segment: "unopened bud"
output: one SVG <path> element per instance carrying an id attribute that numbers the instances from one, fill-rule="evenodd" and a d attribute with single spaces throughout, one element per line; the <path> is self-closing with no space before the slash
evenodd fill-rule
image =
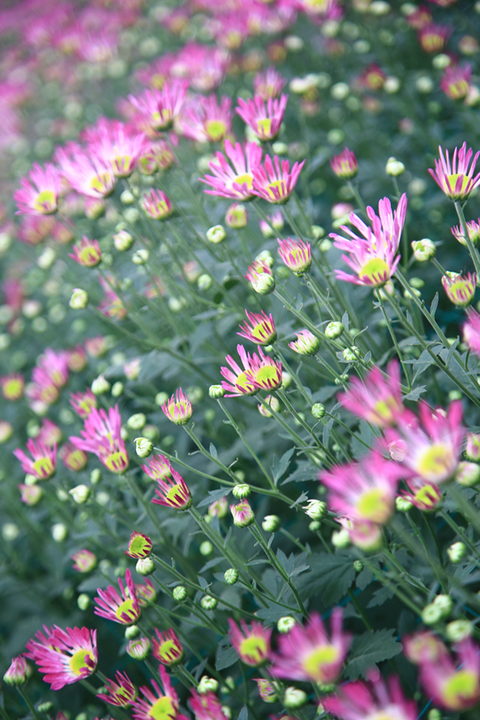
<path id="1" fill-rule="evenodd" d="M 452 610 L 453 606 L 453 601 L 451 597 L 444 594 L 440 594 L 434 599 L 433 604 L 441 610 L 442 614 L 442 618 L 448 617 Z"/>
<path id="2" fill-rule="evenodd" d="M 395 499 L 396 509 L 400 512 L 407 512 L 411 510 L 413 506 L 412 502 L 409 500 L 403 497 L 400 496 Z"/>
<path id="3" fill-rule="evenodd" d="M 128 418 L 127 425 L 130 429 L 139 430 L 143 429 L 146 423 L 146 417 L 144 413 L 136 413 Z"/>
<path id="4" fill-rule="evenodd" d="M 474 628 L 473 624 L 467 620 L 456 620 L 447 624 L 445 631 L 448 639 L 452 642 L 458 643 L 464 640 L 472 635 Z"/>
<path id="5" fill-rule="evenodd" d="M 143 638 L 134 639 L 129 642 L 126 649 L 127 654 L 131 657 L 138 660 L 144 660 L 148 655 L 150 651 L 151 645 L 150 640 L 145 637 L 141 637 Z"/>
<path id="6" fill-rule="evenodd" d="M 213 551 L 213 546 L 211 542 L 207 540 L 201 543 L 199 549 L 200 553 L 204 556 L 209 556 Z"/>
<path id="7" fill-rule="evenodd" d="M 69 490 L 69 493 L 72 497 L 75 503 L 80 504 L 85 503 L 88 498 L 90 494 L 90 490 L 88 486 L 83 484 L 81 484 Z"/>
<path id="8" fill-rule="evenodd" d="M 403 163 L 397 160 L 393 157 L 390 157 L 386 165 L 386 171 L 387 175 L 394 177 L 398 177 L 405 171 L 405 167 Z"/>
<path id="9" fill-rule="evenodd" d="M 132 256 L 132 262 L 137 265 L 142 265 L 149 261 L 149 252 L 147 249 L 143 248 L 135 252 Z"/>
<path id="10" fill-rule="evenodd" d="M 214 399 L 220 399 L 224 397 L 225 393 L 225 391 L 221 385 L 211 385 L 209 388 L 209 396 Z"/>
<path id="11" fill-rule="evenodd" d="M 99 375 L 92 383 L 91 388 L 92 393 L 96 395 L 100 395 L 104 394 L 110 390 L 110 384 L 103 375 Z"/>
<path id="12" fill-rule="evenodd" d="M 275 279 L 272 274 L 264 273 L 260 273 L 252 285 L 253 289 L 259 294 L 264 295 L 270 294 L 275 288 Z"/>
<path id="13" fill-rule="evenodd" d="M 422 620 L 425 625 L 433 625 L 438 623 L 443 617 L 441 609 L 432 603 L 428 605 L 423 609 L 422 616 Z"/>
<path id="14" fill-rule="evenodd" d="M 455 478 L 456 482 L 461 485 L 469 487 L 477 484 L 480 480 L 480 467 L 477 463 L 465 461 L 461 461 L 459 465 Z"/>
<path id="15" fill-rule="evenodd" d="M 333 340 L 339 337 L 344 331 L 344 327 L 342 323 L 337 321 L 335 321 L 328 324 L 325 329 L 325 335 L 328 339 Z"/>
<path id="16" fill-rule="evenodd" d="M 221 243 L 226 237 L 226 231 L 222 225 L 216 225 L 207 230 L 206 235 L 207 240 L 212 243 L 215 244 Z"/>
<path id="17" fill-rule="evenodd" d="M 353 564 L 355 571 L 359 573 L 360 572 L 362 571 L 364 567 L 363 563 L 359 560 L 355 560 Z"/>
<path id="18" fill-rule="evenodd" d="M 173 589 L 173 598 L 178 602 L 182 602 L 186 599 L 187 595 L 187 591 L 185 587 L 181 585 L 177 586 Z"/>
<path id="19" fill-rule="evenodd" d="M 84 611 L 87 610 L 91 603 L 90 597 L 87 594 L 83 593 L 78 596 L 77 600 L 77 604 L 79 608 L 79 609 Z"/>
<path id="20" fill-rule="evenodd" d="M 311 408 L 311 412 L 313 416 L 317 419 L 322 419 L 325 415 L 326 410 L 324 405 L 320 403 L 315 403 Z"/>
<path id="21" fill-rule="evenodd" d="M 137 455 L 142 458 L 146 458 L 152 453 L 154 446 L 151 441 L 144 437 L 140 437 L 135 439 L 136 451 Z"/>
<path id="22" fill-rule="evenodd" d="M 275 515 L 269 515 L 264 517 L 264 519 L 262 523 L 262 527 L 265 532 L 269 532 L 273 533 L 279 530 L 281 526 L 281 521 L 279 517 Z"/>
<path id="23" fill-rule="evenodd" d="M 197 282 L 197 286 L 201 291 L 205 291 L 210 289 L 212 285 L 212 278 L 210 275 L 206 274 L 202 274 L 198 277 Z"/>
<path id="24" fill-rule="evenodd" d="M 111 393 L 114 398 L 118 397 L 123 394 L 124 389 L 124 385 L 121 381 L 117 381 L 117 383 L 116 381 L 112 387 L 111 392 Z"/>
<path id="25" fill-rule="evenodd" d="M 238 579 L 239 575 L 239 573 L 236 569 L 232 568 L 227 569 L 224 574 L 224 579 L 227 584 L 232 585 L 236 583 Z"/>
<path id="26" fill-rule="evenodd" d="M 64 541 L 66 539 L 68 532 L 66 525 L 62 523 L 57 523 L 52 526 L 51 531 L 52 537 L 54 541 L 59 543 Z"/>
<path id="27" fill-rule="evenodd" d="M 209 692 L 216 693 L 218 689 L 219 685 L 218 681 L 216 679 L 206 676 L 202 676 L 202 677 L 197 687 L 197 691 L 201 694 L 205 694 Z"/>
<path id="28" fill-rule="evenodd" d="M 88 302 L 88 293 L 84 290 L 80 288 L 74 288 L 69 302 L 69 306 L 73 309 L 83 309 L 87 306 Z"/>
<path id="29" fill-rule="evenodd" d="M 225 217 L 226 225 L 236 229 L 243 228 L 247 225 L 248 219 L 248 214 L 245 206 L 239 203 L 233 203 L 227 210 Z"/>
<path id="30" fill-rule="evenodd" d="M 281 388 L 283 389 L 287 389 L 291 386 L 293 379 L 291 375 L 288 372 L 284 371 L 282 373 L 282 383 Z"/>
<path id="31" fill-rule="evenodd" d="M 134 639 L 138 637 L 140 633 L 140 628 L 136 625 L 132 625 L 125 628 L 125 633 L 124 633 L 126 640 L 130 640 Z"/>
<path id="32" fill-rule="evenodd" d="M 354 362 L 358 359 L 359 355 L 359 351 L 358 347 L 354 346 L 352 346 L 352 347 L 344 349 L 342 354 L 345 361 L 350 363 Z"/>
<path id="33" fill-rule="evenodd" d="M 334 546 L 338 549 L 344 549 L 350 545 L 350 538 L 349 533 L 347 529 L 343 528 L 342 530 L 332 532 L 331 541 Z"/>
<path id="34" fill-rule="evenodd" d="M 447 554 L 452 563 L 459 563 L 465 556 L 467 552 L 467 548 L 463 542 L 458 541 L 452 544 L 447 550 Z"/>
<path id="35" fill-rule="evenodd" d="M 123 230 L 113 236 L 114 244 L 116 249 L 121 252 L 126 251 L 131 247 L 134 241 L 133 237 L 127 231 Z"/>
<path id="36" fill-rule="evenodd" d="M 417 241 L 413 241 L 411 244 L 414 256 L 417 262 L 429 262 L 434 258 L 436 253 L 436 249 L 433 241 L 427 238 Z"/>
<path id="37" fill-rule="evenodd" d="M 311 519 L 315 520 L 319 520 L 323 518 L 327 512 L 327 504 L 322 501 L 312 499 L 308 501 L 306 506 L 302 506 L 305 512 Z"/>
<path id="38" fill-rule="evenodd" d="M 232 493 L 236 499 L 242 500 L 250 496 L 251 492 L 250 486 L 246 483 L 242 483 L 234 486 L 232 492 Z"/>
<path id="39" fill-rule="evenodd" d="M 285 709 L 297 709 L 303 706 L 307 701 L 307 694 L 303 690 L 292 687 L 287 687 L 284 694 L 283 702 Z"/>
<path id="40" fill-rule="evenodd" d="M 291 616 L 284 616 L 277 621 L 277 628 L 280 633 L 285 634 L 287 633 L 297 624 L 295 619 Z"/>
<path id="41" fill-rule="evenodd" d="M 151 556 L 146 558 L 142 558 L 137 561 L 135 569 L 139 574 L 143 576 L 147 576 L 153 573 L 155 569 L 155 564 Z"/>

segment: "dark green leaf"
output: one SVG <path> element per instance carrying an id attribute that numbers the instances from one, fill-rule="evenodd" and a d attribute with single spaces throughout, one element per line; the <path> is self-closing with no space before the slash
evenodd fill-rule
<path id="1" fill-rule="evenodd" d="M 332 555 L 321 553 L 310 559 L 310 572 L 303 573 L 296 583 L 303 600 L 319 595 L 324 607 L 329 607 L 335 604 L 345 595 L 352 584 L 356 574 L 353 564 L 354 558 L 348 553 L 339 553 Z"/>
<path id="2" fill-rule="evenodd" d="M 216 490 L 208 492 L 208 496 L 199 503 L 197 507 L 202 507 L 210 504 L 228 495 L 232 491 L 228 488 L 221 488 Z"/>
<path id="3" fill-rule="evenodd" d="M 394 636 L 395 630 L 391 629 L 386 629 L 375 632 L 370 631 L 355 637 L 352 643 L 350 651 L 350 658 L 343 675 L 349 680 L 353 680 L 361 676 L 365 678 L 368 671 L 378 663 L 391 658 L 402 652 L 402 646 Z"/>
<path id="4" fill-rule="evenodd" d="M 279 479 L 283 476 L 289 466 L 290 460 L 294 452 L 294 448 L 291 448 L 283 454 L 279 461 L 277 455 L 274 454 L 273 457 L 272 467 L 271 467 L 273 478 L 276 484 Z"/>
<path id="5" fill-rule="evenodd" d="M 238 659 L 238 654 L 232 646 L 227 646 L 225 647 L 220 645 L 217 647 L 215 668 L 218 671 L 225 669 L 233 665 Z"/>

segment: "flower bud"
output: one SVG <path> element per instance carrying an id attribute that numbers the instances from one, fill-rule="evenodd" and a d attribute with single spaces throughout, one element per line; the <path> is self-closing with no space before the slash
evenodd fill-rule
<path id="1" fill-rule="evenodd" d="M 458 643 L 464 640 L 472 635 L 474 629 L 474 625 L 467 620 L 463 620 L 459 619 L 451 622 L 447 624 L 445 631 L 447 638 L 452 642 Z"/>
<path id="2" fill-rule="evenodd" d="M 259 694 L 262 700 L 267 703 L 271 703 L 276 702 L 278 698 L 277 693 L 274 687 L 270 681 L 266 679 L 260 678 L 256 678 Z"/>
<path id="3" fill-rule="evenodd" d="M 281 526 L 281 521 L 279 517 L 275 515 L 269 515 L 264 517 L 264 519 L 262 523 L 262 527 L 265 532 L 269 532 L 271 533 L 275 532 L 279 530 Z"/>
<path id="4" fill-rule="evenodd" d="M 138 573 L 143 576 L 147 576 L 153 573 L 155 569 L 155 563 L 151 557 L 146 557 L 148 558 L 139 559 L 136 564 L 135 568 Z"/>
<path id="5" fill-rule="evenodd" d="M 353 564 L 355 571 L 359 573 L 360 572 L 362 571 L 364 567 L 363 563 L 359 560 L 355 560 Z"/>
<path id="6" fill-rule="evenodd" d="M 320 520 L 326 515 L 327 511 L 327 504 L 322 501 L 312 499 L 308 501 L 306 506 L 303 506 L 304 511 L 308 516 L 314 520 Z"/>
<path id="7" fill-rule="evenodd" d="M 199 550 L 202 556 L 209 556 L 213 551 L 213 546 L 211 542 L 207 540 L 200 544 Z"/>
<path id="8" fill-rule="evenodd" d="M 226 237 L 226 231 L 222 225 L 216 225 L 207 230 L 206 235 L 206 239 L 210 242 L 214 244 L 218 244 L 222 242 Z"/>
<path id="9" fill-rule="evenodd" d="M 225 393 L 225 391 L 221 385 L 211 385 L 209 388 L 209 396 L 214 399 L 220 399 L 224 397 Z"/>
<path id="10" fill-rule="evenodd" d="M 186 599 L 187 595 L 187 591 L 185 587 L 181 585 L 177 586 L 173 589 L 173 598 L 178 602 L 182 602 Z"/>
<path id="11" fill-rule="evenodd" d="M 69 306 L 73 309 L 83 309 L 87 306 L 88 302 L 88 293 L 84 290 L 80 288 L 74 288 L 69 302 Z"/>
<path id="12" fill-rule="evenodd" d="M 111 392 L 112 396 L 116 398 L 123 394 L 124 388 L 124 384 L 120 381 L 116 381 L 112 387 Z"/>
<path id="13" fill-rule="evenodd" d="M 219 685 L 218 681 L 216 679 L 206 676 L 202 676 L 202 677 L 197 687 L 197 691 L 201 694 L 205 694 L 209 692 L 216 693 L 218 689 Z"/>
<path id="14" fill-rule="evenodd" d="M 227 210 L 225 217 L 225 219 L 227 226 L 236 229 L 243 228 L 247 225 L 248 221 L 248 213 L 244 205 L 237 203 L 233 203 Z"/>
<path id="15" fill-rule="evenodd" d="M 441 610 L 442 614 L 442 619 L 446 617 L 451 613 L 453 606 L 453 601 L 451 597 L 444 594 L 440 594 L 434 599 L 433 604 Z"/>
<path id="16" fill-rule="evenodd" d="M 41 713 L 48 713 L 52 710 L 53 706 L 53 702 L 47 701 L 41 703 L 37 705 L 37 710 Z M 63 720 L 60 716 L 63 714 L 59 712 L 56 716 L 56 720 Z"/>
<path id="17" fill-rule="evenodd" d="M 204 595 L 201 600 L 200 603 L 203 609 L 208 610 L 206 611 L 214 610 L 217 606 L 218 605 L 218 601 L 214 598 L 208 595 Z"/>
<path id="18" fill-rule="evenodd" d="M 307 701 L 307 694 L 303 690 L 292 687 L 287 687 L 284 694 L 283 701 L 284 707 L 287 709 L 297 709 L 303 706 Z"/>
<path id="19" fill-rule="evenodd" d="M 251 494 L 251 490 L 248 484 L 243 483 L 235 486 L 232 491 L 233 494 L 236 499 L 242 500 L 246 498 Z"/>
<path id="20" fill-rule="evenodd" d="M 298 339 L 289 343 L 289 347 L 296 353 L 301 355 L 312 356 L 316 354 L 320 346 L 320 340 L 308 330 L 305 329 L 295 333 Z"/>
<path id="21" fill-rule="evenodd" d="M 11 686 L 19 686 L 25 683 L 29 674 L 28 670 L 29 670 L 26 659 L 22 655 L 13 658 L 9 667 L 3 677 L 5 683 Z"/>
<path id="22" fill-rule="evenodd" d="M 148 457 L 153 451 L 154 446 L 151 441 L 144 437 L 140 437 L 135 439 L 136 451 L 137 455 L 142 458 Z"/>
<path id="23" fill-rule="evenodd" d="M 325 415 L 326 410 L 324 405 L 320 403 L 315 403 L 311 408 L 311 412 L 313 416 L 317 419 L 322 419 Z"/>
<path id="24" fill-rule="evenodd" d="M 407 499 L 403 497 L 400 496 L 395 499 L 396 509 L 400 512 L 407 512 L 411 510 L 413 506 L 413 504 Z"/>
<path id="25" fill-rule="evenodd" d="M 397 177 L 401 175 L 405 171 L 405 167 L 403 163 L 397 160 L 391 156 L 387 162 L 385 170 L 386 170 L 386 174 L 392 177 Z"/>
<path id="26" fill-rule="evenodd" d="M 130 429 L 139 430 L 143 429 L 146 423 L 146 417 L 144 413 L 136 413 L 128 418 L 127 425 Z"/>
<path id="27" fill-rule="evenodd" d="M 350 538 L 349 533 L 347 529 L 344 528 L 340 530 L 332 532 L 331 541 L 334 546 L 338 549 L 342 549 L 347 548 L 350 544 Z"/>
<path id="28" fill-rule="evenodd" d="M 51 531 L 52 537 L 54 541 L 59 543 L 64 541 L 66 539 L 68 532 L 67 526 L 62 523 L 57 523 L 52 526 Z"/>
<path id="29" fill-rule="evenodd" d="M 442 720 L 442 712 L 436 708 L 432 708 L 429 712 L 427 718 L 427 720 Z"/>
<path id="30" fill-rule="evenodd" d="M 110 384 L 103 375 L 99 375 L 96 379 L 94 379 L 91 385 L 91 390 L 94 395 L 100 395 L 104 394 L 110 390 Z"/>
<path id="31" fill-rule="evenodd" d="M 455 478 L 456 482 L 461 485 L 470 487 L 476 485 L 480 479 L 480 467 L 477 463 L 462 461 L 459 464 Z"/>
<path id="32" fill-rule="evenodd" d="M 230 505 L 230 510 L 232 514 L 234 524 L 238 527 L 242 528 L 246 527 L 250 525 L 254 522 L 255 517 L 251 507 L 248 502 L 249 501 L 244 500 L 236 505 Z"/>
<path id="33" fill-rule="evenodd" d="M 296 619 L 291 616 L 284 616 L 277 621 L 277 628 L 280 633 L 285 634 L 289 632 L 296 624 Z"/>
<path id="34" fill-rule="evenodd" d="M 85 503 L 88 498 L 90 494 L 90 489 L 86 484 L 81 484 L 69 490 L 69 493 L 72 497 L 75 503 L 80 504 Z"/>
<path id="35" fill-rule="evenodd" d="M 84 611 L 87 610 L 90 605 L 91 601 L 89 596 L 87 594 L 83 593 L 78 596 L 77 600 L 77 604 L 79 608 L 79 609 Z"/>
<path id="36" fill-rule="evenodd" d="M 122 252 L 128 250 L 133 245 L 134 239 L 126 230 L 122 230 L 113 236 L 114 245 L 117 250 Z"/>
<path id="37" fill-rule="evenodd" d="M 134 639 L 138 637 L 140 633 L 140 628 L 136 625 L 132 625 L 125 628 L 125 633 L 124 633 L 126 640 L 130 640 Z"/>
<path id="38" fill-rule="evenodd" d="M 328 339 L 333 340 L 339 337 L 344 331 L 344 327 L 342 323 L 337 321 L 335 321 L 328 324 L 325 329 L 325 335 Z"/>
<path id="39" fill-rule="evenodd" d="M 202 291 L 206 291 L 210 289 L 212 285 L 212 278 L 210 275 L 206 274 L 202 274 L 198 277 L 197 282 L 197 287 Z"/>
<path id="40" fill-rule="evenodd" d="M 291 386 L 293 379 L 291 375 L 288 372 L 284 371 L 282 373 L 282 383 L 281 388 L 283 389 L 287 389 Z"/>
<path id="41" fill-rule="evenodd" d="M 465 556 L 467 552 L 467 548 L 463 542 L 458 541 L 452 544 L 447 550 L 447 554 L 451 562 L 455 564 L 460 562 Z"/>
<path id="42" fill-rule="evenodd" d="M 413 252 L 414 257 L 417 262 L 429 262 L 434 258 L 436 253 L 436 249 L 433 241 L 427 238 L 417 241 L 413 241 L 411 244 Z"/>
<path id="43" fill-rule="evenodd" d="M 227 569 L 224 574 L 224 579 L 227 584 L 232 585 L 236 583 L 238 579 L 239 575 L 239 573 L 236 569 L 232 568 Z"/>
<path id="44" fill-rule="evenodd" d="M 134 659 L 140 660 L 144 660 L 148 655 L 151 648 L 151 644 L 149 639 L 145 637 L 140 638 L 136 639 L 131 639 L 126 648 L 127 654 Z"/>
<path id="45" fill-rule="evenodd" d="M 133 263 L 137 265 L 142 265 L 148 262 L 149 258 L 149 251 L 144 248 L 138 250 L 133 254 L 131 258 Z"/>
<path id="46" fill-rule="evenodd" d="M 426 605 L 422 612 L 422 620 L 425 625 L 433 625 L 439 623 L 443 616 L 441 609 L 433 604 Z"/>
<path id="47" fill-rule="evenodd" d="M 355 362 L 358 358 L 359 354 L 359 350 L 357 346 L 353 346 L 349 348 L 345 348 L 342 353 L 344 360 L 349 363 Z"/>

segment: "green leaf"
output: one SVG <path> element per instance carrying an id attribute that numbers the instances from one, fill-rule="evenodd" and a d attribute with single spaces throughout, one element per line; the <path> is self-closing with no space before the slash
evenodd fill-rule
<path id="1" fill-rule="evenodd" d="M 225 669 L 233 665 L 238 659 L 238 655 L 236 651 L 233 646 L 227 646 L 225 647 L 220 645 L 217 647 L 215 668 L 218 671 Z"/>
<path id="2" fill-rule="evenodd" d="M 370 631 L 355 637 L 352 643 L 350 651 L 350 659 L 344 671 L 344 676 L 351 681 L 361 676 L 366 678 L 368 671 L 373 668 L 376 664 L 391 658 L 402 652 L 402 646 L 393 635 L 397 632 L 392 629 L 385 629 L 374 632 Z"/>
<path id="3" fill-rule="evenodd" d="M 334 555 L 330 555 L 326 553 L 321 553 L 309 559 L 310 565 L 310 572 L 302 573 L 296 584 L 303 600 L 319 595 L 324 607 L 329 607 L 335 604 L 345 595 L 355 579 L 356 573 L 353 563 L 354 559 L 351 554 L 339 552 Z"/>
<path id="4" fill-rule="evenodd" d="M 283 454 L 279 461 L 277 455 L 273 454 L 273 460 L 271 469 L 273 477 L 275 484 L 277 484 L 278 480 L 284 475 L 290 463 L 290 460 L 294 452 L 294 448 L 291 448 Z"/>
<path id="5" fill-rule="evenodd" d="M 238 720 L 248 720 L 248 709 L 246 705 L 244 705 L 241 710 L 238 717 Z"/>
<path id="6" fill-rule="evenodd" d="M 213 491 L 209 491 L 208 496 L 201 501 L 196 507 L 202 507 L 210 504 L 226 496 L 231 492 L 230 488 L 224 487 L 226 488 L 221 488 Z"/>

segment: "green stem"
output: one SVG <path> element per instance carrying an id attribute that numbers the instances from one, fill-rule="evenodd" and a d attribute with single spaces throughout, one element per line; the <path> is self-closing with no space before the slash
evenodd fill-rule
<path id="1" fill-rule="evenodd" d="M 35 709 L 35 708 L 29 699 L 26 693 L 18 686 L 16 686 L 17 691 L 24 701 L 27 706 L 35 719 L 36 720 L 41 720 L 40 716 Z"/>

